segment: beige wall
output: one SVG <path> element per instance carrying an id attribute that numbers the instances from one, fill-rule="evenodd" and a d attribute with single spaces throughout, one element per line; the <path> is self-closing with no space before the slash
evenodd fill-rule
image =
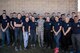
<path id="1" fill-rule="evenodd" d="M 28 12 L 36 12 L 42 14 L 45 12 L 51 12 L 49 13 L 56 12 L 69 13 L 73 11 L 75 11 L 76 13 L 77 9 L 77 0 L 0 0 L 0 14 L 1 14 L 3 9 L 7 10 L 7 12 L 8 14 L 14 11 L 19 12 L 23 11 Z"/>

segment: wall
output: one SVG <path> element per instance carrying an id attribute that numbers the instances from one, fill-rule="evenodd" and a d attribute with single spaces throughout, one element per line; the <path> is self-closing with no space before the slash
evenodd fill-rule
<path id="1" fill-rule="evenodd" d="M 45 12 L 51 12 L 49 13 L 56 12 L 69 13 L 71 13 L 73 11 L 77 12 L 77 0 L 0 0 L 0 14 L 2 14 L 2 10 L 5 10 L 3 9 L 7 10 L 7 12 L 8 14 L 15 11 L 15 12 L 19 12 L 23 11 L 28 12 L 36 12 L 42 14 Z"/>

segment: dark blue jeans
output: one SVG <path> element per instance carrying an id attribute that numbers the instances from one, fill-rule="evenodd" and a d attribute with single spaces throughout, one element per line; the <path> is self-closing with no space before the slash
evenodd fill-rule
<path id="1" fill-rule="evenodd" d="M 5 37 L 7 37 L 7 45 L 10 45 L 10 38 L 9 27 L 8 30 L 7 28 L 5 32 L 2 31 L 2 46 L 3 46 L 5 41 Z"/>
<path id="2" fill-rule="evenodd" d="M 21 45 L 22 41 L 22 32 L 21 28 L 15 28 L 15 46 Z"/>
<path id="3" fill-rule="evenodd" d="M 58 35 L 55 35 L 54 33 L 54 38 L 56 45 L 57 48 L 59 48 L 60 42 L 61 41 L 59 41 L 61 36 L 61 32 L 59 32 Z"/>
<path id="4" fill-rule="evenodd" d="M 36 44 L 36 31 L 34 30 L 30 30 L 31 36 L 31 44 Z"/>

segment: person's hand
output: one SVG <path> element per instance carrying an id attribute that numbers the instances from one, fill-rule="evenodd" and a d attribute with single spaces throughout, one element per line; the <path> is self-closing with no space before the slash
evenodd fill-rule
<path id="1" fill-rule="evenodd" d="M 29 31 L 29 37 L 31 35 Z"/>
<path id="2" fill-rule="evenodd" d="M 23 25 L 23 21 L 21 24 Z"/>
<path id="3" fill-rule="evenodd" d="M 66 36 L 66 33 L 64 33 L 64 36 Z"/>
<path id="4" fill-rule="evenodd" d="M 53 32 L 53 30 L 50 31 Z"/>
<path id="5" fill-rule="evenodd" d="M 54 32 L 56 36 L 57 36 L 57 32 Z"/>
<path id="6" fill-rule="evenodd" d="M 15 27 L 12 28 L 15 29 Z"/>
<path id="7" fill-rule="evenodd" d="M 5 29 L 1 30 L 4 32 L 5 32 Z"/>

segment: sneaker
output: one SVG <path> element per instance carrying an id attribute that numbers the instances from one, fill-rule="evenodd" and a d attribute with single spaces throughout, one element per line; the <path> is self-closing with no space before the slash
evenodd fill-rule
<path id="1" fill-rule="evenodd" d="M 14 46 L 16 44 L 14 43 L 11 45 Z"/>
<path id="2" fill-rule="evenodd" d="M 65 53 L 70 53 L 67 51 L 65 51 Z"/>
<path id="3" fill-rule="evenodd" d="M 18 49 L 19 48 L 15 47 L 15 51 L 18 51 Z"/>
<path id="4" fill-rule="evenodd" d="M 35 48 L 35 44 L 33 44 L 34 49 Z"/>
<path id="5" fill-rule="evenodd" d="M 24 48 L 24 50 L 27 50 L 27 48 Z"/>
<path id="6" fill-rule="evenodd" d="M 19 50 L 21 51 L 22 49 L 21 45 Z"/>
<path id="7" fill-rule="evenodd" d="M 70 53 L 75 53 L 72 51 L 70 51 Z"/>
<path id="8" fill-rule="evenodd" d="M 54 51 L 54 53 L 59 53 L 59 48 L 55 48 Z"/>

